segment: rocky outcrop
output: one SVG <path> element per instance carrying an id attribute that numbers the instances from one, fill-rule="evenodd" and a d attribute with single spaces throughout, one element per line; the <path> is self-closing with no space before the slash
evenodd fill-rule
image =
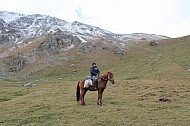
<path id="1" fill-rule="evenodd" d="M 79 51 L 85 53 L 91 50 L 96 50 L 96 45 L 95 45 L 90 42 L 86 42 L 88 43 L 84 43 L 79 49 Z"/>
<path id="2" fill-rule="evenodd" d="M 62 49 L 64 49 L 70 46 L 73 46 L 81 42 L 81 40 L 76 36 L 71 35 L 73 34 L 69 34 L 62 32 L 58 32 L 54 33 L 53 35 L 51 35 L 48 37 L 47 38 L 39 47 L 41 51 L 47 51 L 51 53 L 58 51 Z"/>
<path id="3" fill-rule="evenodd" d="M 21 38 L 21 33 L 19 31 L 12 29 L 11 29 L 5 33 L 2 33 L 0 36 L 0 42 L 2 43 L 7 42 L 11 42 L 16 41 Z"/>
<path id="4" fill-rule="evenodd" d="M 98 43 L 89 42 L 83 43 L 83 44 L 79 49 L 79 51 L 85 53 L 90 51 L 91 52 L 97 52 L 97 50 L 102 50 L 106 51 L 110 50 L 111 46 L 110 48 L 110 45 L 108 41 L 102 41 Z"/>
<path id="5" fill-rule="evenodd" d="M 121 55 L 125 55 L 125 53 L 126 53 L 124 49 L 117 47 L 116 49 L 115 47 L 114 53 L 121 56 Z"/>
<path id="6" fill-rule="evenodd" d="M 16 82 L 16 84 L 19 84 L 23 86 L 24 87 L 32 87 L 37 85 L 38 84 L 34 84 L 30 82 Z"/>
<path id="7" fill-rule="evenodd" d="M 22 70 L 27 64 L 27 58 L 23 57 L 25 56 L 21 54 L 18 54 L 18 57 L 9 62 L 9 67 L 10 67 L 8 71 L 11 72 L 16 72 Z"/>
<path id="8" fill-rule="evenodd" d="M 0 17 L 0 30 L 3 30 L 5 28 L 5 24 L 6 22 L 2 19 Z"/>
<path id="9" fill-rule="evenodd" d="M 159 45 L 158 42 L 154 41 L 151 41 L 150 44 L 150 46 L 155 46 Z"/>
<path id="10" fill-rule="evenodd" d="M 0 18 L 0 34 L 1 32 L 0 37 L 0 43 L 9 42 L 14 42 L 19 41 L 20 37 L 21 39 L 22 34 L 20 30 L 13 28 L 9 27 L 9 26 L 4 20 Z"/>

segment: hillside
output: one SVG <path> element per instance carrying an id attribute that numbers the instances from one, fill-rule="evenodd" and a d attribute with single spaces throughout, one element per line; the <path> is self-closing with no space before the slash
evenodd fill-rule
<path id="1" fill-rule="evenodd" d="M 89 66 L 93 61 L 97 62 L 100 66 L 102 70 L 107 69 L 112 69 L 117 72 L 117 69 L 121 69 L 123 70 L 122 74 L 126 74 L 128 78 L 150 78 L 158 80 L 164 78 L 166 79 L 172 75 L 173 79 L 182 78 L 189 78 L 189 55 L 188 57 L 189 52 L 188 48 L 189 42 L 189 35 L 181 38 L 161 40 L 156 40 L 159 45 L 155 46 L 150 46 L 150 41 L 143 40 L 137 41 L 131 41 L 130 43 L 113 41 L 108 40 L 101 38 L 92 39 L 87 42 L 83 43 L 77 38 L 71 34 L 66 33 L 62 32 L 57 32 L 44 36 L 40 37 L 32 42 L 17 48 L 15 48 L 10 51 L 8 50 L 9 46 L 2 46 L 1 51 L 2 51 L 1 56 L 5 56 L 1 60 L 1 70 L 7 70 L 10 72 L 5 75 L 14 77 L 29 77 L 42 75 L 49 76 L 53 75 L 57 76 L 61 76 L 63 74 L 78 74 L 88 72 Z"/>
<path id="2" fill-rule="evenodd" d="M 140 79 L 163 80 L 174 81 L 181 80 L 185 80 L 190 81 L 190 72 L 189 74 L 190 65 L 189 67 L 190 58 L 188 54 L 190 54 L 190 50 L 188 48 L 190 45 L 189 40 L 190 42 L 190 36 L 187 36 L 179 38 L 162 40 L 157 40 L 158 46 L 150 46 L 150 41 L 142 41 L 135 43 L 129 45 L 125 47 L 125 55 L 119 55 L 115 53 L 115 46 L 111 47 L 110 45 L 103 45 L 109 47 L 108 51 L 101 48 L 94 50 L 96 52 L 90 51 L 86 54 L 82 53 L 75 54 L 75 50 L 70 54 L 74 53 L 72 59 L 67 62 L 70 66 L 66 66 L 67 70 L 69 67 L 70 69 L 67 73 L 72 75 L 74 70 L 78 72 L 74 72 L 76 77 L 74 78 L 82 77 L 79 75 L 83 74 L 88 74 L 90 65 L 92 61 L 96 61 L 103 72 L 106 72 L 107 70 L 114 71 L 118 79 L 130 80 L 131 79 Z M 59 67 L 55 67 L 56 74 L 61 75 L 65 69 L 65 65 L 60 65 L 63 71 L 60 71 Z M 100 42 L 99 40 L 96 40 L 95 43 Z"/>
<path id="3" fill-rule="evenodd" d="M 158 80 L 164 80 L 189 79 L 189 61 L 190 59 L 188 55 L 190 53 L 188 48 L 189 44 L 190 37 L 188 36 L 183 37 L 179 38 L 162 40 L 157 40 L 158 46 L 150 46 L 150 41 L 142 41 L 132 42 L 129 44 L 117 44 L 113 41 L 109 41 L 104 39 L 93 39 L 85 43 L 81 43 L 80 40 L 72 42 L 66 42 L 60 41 L 62 44 L 55 45 L 51 42 L 53 42 L 63 34 L 61 33 L 56 35 L 53 34 L 45 37 L 40 38 L 30 44 L 16 50 L 8 55 L 8 58 L 5 58 L 5 61 L 13 64 L 11 67 L 14 74 L 14 69 L 16 66 L 16 69 L 20 68 L 21 70 L 15 70 L 17 76 L 26 77 L 39 76 L 59 76 L 66 75 L 77 76 L 81 74 L 88 74 L 88 70 L 92 62 L 97 62 L 102 70 L 112 70 L 122 78 L 128 79 L 133 78 L 138 78 Z M 71 37 L 63 40 L 65 41 L 69 41 L 72 36 L 67 35 Z M 23 63 L 18 62 L 23 60 Z M 10 65 L 6 66 L 10 68 Z M 63 50 L 62 45 L 64 48 Z M 26 63 L 27 65 L 23 64 Z"/>

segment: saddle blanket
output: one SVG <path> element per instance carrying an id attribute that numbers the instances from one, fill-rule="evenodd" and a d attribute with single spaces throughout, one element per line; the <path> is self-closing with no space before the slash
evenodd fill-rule
<path id="1" fill-rule="evenodd" d="M 84 83 L 84 88 L 88 88 L 88 87 L 93 85 L 92 82 L 92 80 L 90 79 L 86 79 Z"/>

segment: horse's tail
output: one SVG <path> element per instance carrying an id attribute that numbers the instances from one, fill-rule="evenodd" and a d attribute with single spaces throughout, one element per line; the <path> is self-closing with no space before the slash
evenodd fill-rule
<path id="1" fill-rule="evenodd" d="M 80 80 L 77 85 L 76 94 L 76 100 L 79 101 L 80 97 L 80 87 L 79 86 Z"/>

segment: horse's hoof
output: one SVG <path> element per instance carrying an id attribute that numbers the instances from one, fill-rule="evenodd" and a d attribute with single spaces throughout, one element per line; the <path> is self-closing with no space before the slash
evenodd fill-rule
<path id="1" fill-rule="evenodd" d="M 97 104 L 98 106 L 102 106 L 102 104 L 98 103 Z"/>
<path id="2" fill-rule="evenodd" d="M 102 102 L 101 101 L 99 105 L 102 106 Z"/>
<path id="3" fill-rule="evenodd" d="M 85 106 L 87 104 L 83 103 L 82 102 L 81 106 Z"/>

